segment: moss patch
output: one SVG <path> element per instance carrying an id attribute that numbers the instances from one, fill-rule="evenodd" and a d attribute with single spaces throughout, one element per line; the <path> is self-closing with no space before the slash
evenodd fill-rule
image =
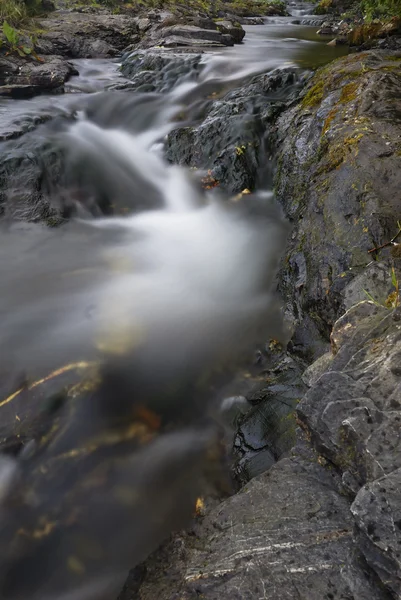
<path id="1" fill-rule="evenodd" d="M 359 85 L 358 83 L 354 82 L 355 83 L 350 83 L 345 85 L 342 89 L 340 98 L 340 102 L 347 103 L 352 101 L 356 98 Z"/>
<path id="2" fill-rule="evenodd" d="M 334 107 L 329 113 L 324 123 L 323 127 L 322 134 L 325 134 L 329 129 L 338 112 L 338 108 Z"/>
<path id="3" fill-rule="evenodd" d="M 311 88 L 309 90 L 304 97 L 302 101 L 302 107 L 312 107 L 316 106 L 320 104 L 323 98 L 324 88 L 324 81 L 320 78 L 317 83 Z"/>

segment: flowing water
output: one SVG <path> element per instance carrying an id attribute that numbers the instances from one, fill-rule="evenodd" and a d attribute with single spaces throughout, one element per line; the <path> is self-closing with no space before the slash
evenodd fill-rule
<path id="1" fill-rule="evenodd" d="M 17 152 L 19 161 L 26 160 L 38 139 L 63 154 L 63 182 L 73 181 L 66 195 L 54 187 L 54 202 L 77 217 L 59 228 L 4 221 L 0 240 L 2 292 L 0 298 L 0 350 L 3 356 L 0 374 L 5 396 L 14 390 L 7 385 L 22 373 L 30 382 L 71 361 L 90 361 L 104 366 L 111 365 L 119 375 L 101 406 L 107 415 L 119 402 L 122 389 L 131 402 L 141 388 L 144 398 L 167 395 L 163 411 L 168 411 L 172 388 L 189 407 L 192 399 L 181 391 L 181 381 L 196 380 L 222 363 L 238 360 L 260 340 L 281 334 L 271 288 L 288 230 L 270 190 L 263 189 L 241 201 L 203 188 L 195 175 L 185 168 L 168 164 L 163 157 L 163 139 L 184 117 L 189 125 L 212 93 L 222 93 L 262 72 L 292 67 L 297 71 L 317 66 L 346 51 L 342 48 L 329 47 L 316 36 L 316 28 L 293 24 L 294 17 L 267 19 L 264 25 L 247 27 L 246 42 L 240 47 L 202 56 L 195 71 L 187 70 L 165 94 L 134 92 L 113 61 L 91 60 L 74 61 L 80 75 L 70 80 L 63 96 L 41 96 L 28 101 L 0 100 L 0 150 L 4 160 Z M 30 599 L 61 598 L 61 589 L 70 598 L 104 598 L 113 590 L 112 580 L 144 557 L 173 528 L 183 525 L 176 515 L 183 511 L 183 480 L 190 475 L 192 463 L 184 468 L 181 461 L 195 451 L 204 452 L 210 440 L 198 417 L 193 416 L 189 427 L 167 434 L 141 452 L 141 465 L 129 463 L 129 481 L 149 500 L 132 515 L 132 524 L 124 528 L 118 520 L 111 530 L 102 526 L 120 514 L 114 505 L 99 504 L 98 497 L 87 495 L 85 533 L 93 535 L 103 529 L 116 538 L 101 560 L 101 580 L 98 566 L 82 571 L 78 559 L 71 563 L 71 539 L 65 531 L 39 557 L 55 556 L 50 574 L 26 548 L 15 564 L 0 564 L 7 599 L 21 600 L 28 594 L 18 575 L 23 567 L 29 582 Z M 56 483 L 49 478 L 33 494 L 30 488 L 16 515 L 11 508 L 0 514 L 6 533 L 14 518 L 22 527 L 54 505 L 58 505 L 70 486 L 79 485 L 80 464 L 65 482 L 60 471 Z M 43 462 L 75 448 L 74 430 L 83 436 L 80 414 L 72 416 L 72 435 L 54 440 L 22 464 L 15 463 L 13 476 L 8 462 L 0 479 L 0 497 L 7 497 L 17 473 L 23 480 L 41 469 Z M 86 416 L 94 429 L 99 416 L 94 405 Z M 76 565 L 74 577 L 64 572 L 65 564 Z M 172 479 L 164 480 L 167 466 Z M 181 468 L 186 475 L 176 481 Z M 294 15 L 306 9 L 295 7 Z M 113 211 L 114 203 L 122 210 Z"/>

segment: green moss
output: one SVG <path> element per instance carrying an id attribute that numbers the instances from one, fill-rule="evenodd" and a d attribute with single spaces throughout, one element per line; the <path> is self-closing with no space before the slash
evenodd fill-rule
<path id="1" fill-rule="evenodd" d="M 312 107 L 316 106 L 320 104 L 323 98 L 324 87 L 324 83 L 323 79 L 319 79 L 315 85 L 311 88 L 309 90 L 304 97 L 302 101 L 302 107 Z"/>

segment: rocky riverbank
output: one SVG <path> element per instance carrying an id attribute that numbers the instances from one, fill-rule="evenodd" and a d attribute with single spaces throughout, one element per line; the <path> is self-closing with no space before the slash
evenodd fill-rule
<path id="1" fill-rule="evenodd" d="M 46 18 L 38 18 L 35 22 L 36 31 L 34 37 L 15 31 L 16 38 L 9 49 L 5 36 L 0 45 L 0 97 L 26 98 L 45 93 L 63 93 L 66 81 L 77 72 L 69 61 L 73 59 L 88 58 L 109 58 L 119 56 L 124 52 L 142 48 L 152 48 L 179 49 L 192 52 L 201 52 L 206 49 L 219 48 L 241 43 L 245 33 L 239 21 L 240 17 L 223 11 L 220 17 L 214 18 L 191 9 L 183 15 L 165 11 L 148 11 L 143 15 L 128 11 L 121 14 L 114 14 L 104 10 L 83 12 L 75 10 L 59 10 L 49 14 Z M 278 4 L 276 8 L 272 5 L 270 14 L 283 14 L 282 5 Z M 24 56 L 24 51 L 17 48 L 28 48 L 29 52 Z"/>
<path id="2" fill-rule="evenodd" d="M 258 598 L 273 600 L 392 600 L 401 598 L 400 393 L 401 321 L 398 293 L 400 258 L 396 243 L 375 251 L 395 237 L 400 229 L 401 149 L 401 56 L 396 35 L 384 40 L 389 47 L 350 54 L 318 70 L 314 76 L 292 65 L 265 73 L 232 90 L 213 90 L 194 124 L 187 125 L 182 114 L 182 126 L 168 135 L 166 150 L 169 160 L 202 172 L 202 184 L 209 189 L 226 189 L 244 202 L 255 188 L 275 185 L 275 193 L 293 227 L 277 280 L 293 335 L 287 348 L 270 339 L 255 357 L 255 361 L 226 388 L 226 395 L 242 395 L 241 411 L 235 417 L 236 476 L 241 490 L 197 518 L 191 530 L 177 535 L 132 572 L 120 600 Z M 114 56 L 126 49 L 122 69 L 134 89 L 144 92 L 170 91 L 177 81 L 201 69 L 202 49 L 240 42 L 242 28 L 235 22 L 185 21 L 175 17 L 140 18 L 123 15 L 96 17 L 82 13 L 55 14 L 53 27 L 38 40 L 42 57 L 47 57 Z M 12 140 L 0 168 L 0 202 L 7 216 L 58 224 L 61 216 L 49 199 L 60 180 L 61 158 L 40 134 L 36 136 L 36 126 L 54 114 L 21 124 L 5 136 Z M 6 80 L 6 95 L 34 95 L 41 89 L 15 71 L 16 80 Z M 73 110 L 59 115 L 63 119 L 74 119 Z M 63 81 L 56 78 L 53 90 L 62 90 Z M 39 62 L 36 69 L 48 68 Z"/>
<path id="3" fill-rule="evenodd" d="M 248 451 L 246 471 L 248 477 L 258 471 L 258 457 L 267 468 L 286 450 L 276 440 L 283 419 L 277 419 L 277 406 L 286 399 L 297 409 L 297 442 L 289 455 L 197 521 L 192 530 L 177 536 L 141 567 L 134 570 L 121 597 L 145 600 L 153 598 L 256 598 L 318 600 L 322 598 L 363 600 L 399 598 L 401 593 L 400 528 L 401 511 L 399 446 L 400 418 L 400 316 L 394 286 L 400 275 L 396 245 L 374 253 L 368 251 L 391 240 L 399 230 L 400 200 L 400 122 L 401 52 L 372 51 L 348 56 L 320 69 L 289 108 L 278 107 L 269 138 L 275 133 L 277 158 L 276 193 L 293 227 L 278 283 L 287 302 L 287 316 L 296 328 L 287 355 L 279 354 L 275 369 L 271 361 L 273 346 L 263 355 L 265 369 L 243 395 L 257 407 L 240 418 L 239 447 Z M 207 132 L 208 117 L 197 130 L 179 131 L 170 136 L 168 151 L 174 159 L 213 168 L 212 177 L 216 175 L 205 138 L 192 137 Z M 249 179 L 233 180 L 229 170 L 221 179 L 231 190 L 254 184 L 253 169 L 246 168 Z M 291 380 L 292 390 L 278 378 L 295 358 Z M 205 154 L 186 155 L 190 148 L 205 148 Z M 264 433 L 255 441 L 253 435 L 264 423 Z M 225 154 L 219 151 L 212 156 L 220 164 Z M 212 108 L 210 121 L 216 126 L 216 113 Z M 304 371 L 301 361 L 315 361 Z M 262 85 L 261 77 L 253 85 Z"/>

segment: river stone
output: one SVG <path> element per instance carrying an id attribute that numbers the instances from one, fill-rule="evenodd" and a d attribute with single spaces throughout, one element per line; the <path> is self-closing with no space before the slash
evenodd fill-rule
<path id="1" fill-rule="evenodd" d="M 265 471 L 281 458 L 295 444 L 295 427 L 294 410 L 307 389 L 302 380 L 302 373 L 304 369 L 304 363 L 291 356 L 286 352 L 281 350 L 268 350 L 260 360 L 262 364 L 262 375 L 255 381 L 245 397 L 251 407 L 247 414 L 238 420 L 237 432 L 234 441 L 234 453 L 237 460 L 234 470 L 237 480 L 242 484 Z"/>
<path id="2" fill-rule="evenodd" d="M 202 56 L 200 52 L 191 52 L 183 55 L 174 51 L 168 52 L 154 49 L 145 51 L 141 50 L 131 53 L 124 57 L 121 68 L 123 75 L 131 80 L 135 89 L 139 91 L 145 91 L 168 92 L 174 87 L 185 81 L 190 81 L 195 79 L 200 71 Z"/>

